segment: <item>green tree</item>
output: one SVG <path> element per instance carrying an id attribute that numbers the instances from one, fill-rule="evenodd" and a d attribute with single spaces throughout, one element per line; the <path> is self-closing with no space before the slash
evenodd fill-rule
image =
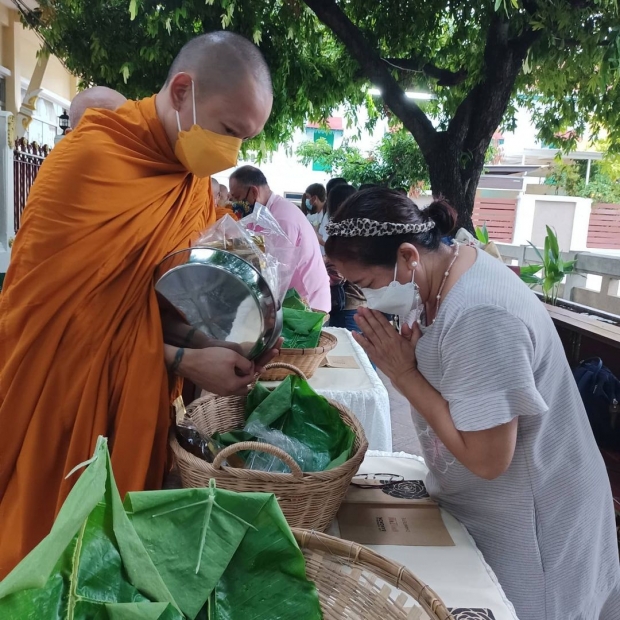
<path id="1" fill-rule="evenodd" d="M 620 203 L 620 178 L 617 173 L 618 155 L 614 154 L 606 154 L 603 159 L 592 163 L 590 177 L 587 185 L 585 181 L 586 171 L 586 161 L 572 162 L 558 162 L 551 169 L 545 180 L 545 184 L 556 186 L 556 193 L 563 195 L 590 198 L 596 203 Z"/>
<path id="2" fill-rule="evenodd" d="M 389 187 L 409 188 L 414 185 L 428 184 L 428 170 L 421 151 L 410 133 L 402 131 L 386 134 L 377 146 L 370 153 L 364 153 L 348 141 L 338 148 L 334 149 L 323 139 L 313 142 L 308 141 L 301 144 L 297 149 L 296 153 L 302 164 L 309 165 L 314 161 L 320 161 L 327 170 L 335 176 L 342 176 L 355 185 L 371 183 Z"/>
<path id="3" fill-rule="evenodd" d="M 68 67 L 88 82 L 106 84 L 133 96 L 151 93 L 162 85 L 171 59 L 183 43 L 200 32 L 226 27 L 246 35 L 259 44 L 273 70 L 275 99 L 271 121 L 258 146 L 271 149 L 306 121 L 324 119 L 343 101 L 351 105 L 349 116 L 354 119 L 354 107 L 366 101 L 371 121 L 381 114 L 398 118 L 415 139 L 427 164 L 433 193 L 445 195 L 458 210 L 461 224 L 470 227 L 476 189 L 492 136 L 501 123 L 513 128 L 516 105 L 529 106 L 544 142 L 570 148 L 575 138 L 557 138 L 568 128 L 583 136 L 588 125 L 594 132 L 607 127 L 611 148 L 620 149 L 620 21 L 616 0 L 360 0 L 114 0 L 96 3 L 86 0 L 41 0 L 36 11 L 27 13 L 27 19 Z M 433 93 L 434 99 L 424 107 L 404 94 L 409 88 Z M 368 97 L 362 89 L 370 84 L 381 90 L 381 100 Z"/>

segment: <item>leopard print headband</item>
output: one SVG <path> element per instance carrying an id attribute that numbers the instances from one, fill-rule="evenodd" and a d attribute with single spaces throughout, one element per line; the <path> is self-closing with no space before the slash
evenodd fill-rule
<path id="1" fill-rule="evenodd" d="M 377 221 L 366 218 L 345 219 L 339 222 L 331 222 L 326 225 L 325 230 L 328 236 L 345 237 L 364 237 L 387 236 L 405 234 L 417 234 L 427 232 L 435 227 L 435 222 L 431 220 L 422 223 L 410 224 L 386 222 Z"/>

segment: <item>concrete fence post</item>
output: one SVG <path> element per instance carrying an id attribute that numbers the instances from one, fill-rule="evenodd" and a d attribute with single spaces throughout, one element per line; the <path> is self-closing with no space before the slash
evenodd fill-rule
<path id="1" fill-rule="evenodd" d="M 13 169 L 15 130 L 15 117 L 9 112 L 0 111 L 0 273 L 6 272 L 10 257 L 10 250 L 15 234 L 14 211 L 14 182 Z"/>

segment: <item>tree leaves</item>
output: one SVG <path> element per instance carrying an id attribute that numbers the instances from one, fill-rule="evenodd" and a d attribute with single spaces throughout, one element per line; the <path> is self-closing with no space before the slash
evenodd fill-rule
<path id="1" fill-rule="evenodd" d="M 571 0 L 525 3 L 515 0 L 464 2 L 429 0 L 421 4 L 399 0 L 357 0 L 353 2 L 334 0 L 331 10 L 343 10 L 379 58 L 414 62 L 417 69 L 391 67 L 390 73 L 403 89 L 423 90 L 435 96 L 424 109 L 440 132 L 450 130 L 460 141 L 456 150 L 475 155 L 464 176 L 477 181 L 481 156 L 504 112 L 503 126 L 514 127 L 517 104 L 529 108 L 542 140 L 547 144 L 573 149 L 577 138 L 562 139 L 561 134 L 572 128 L 575 136 L 607 129 L 611 148 L 620 147 L 620 19 L 616 0 L 577 3 Z M 132 99 L 154 93 L 162 86 L 172 59 L 189 38 L 206 31 L 224 28 L 236 31 L 259 43 L 272 70 L 274 86 L 274 106 L 263 136 L 244 145 L 244 150 L 258 151 L 258 159 L 288 140 L 308 121 L 324 120 L 343 104 L 351 109 L 363 104 L 368 105 L 371 122 L 379 115 L 403 115 L 410 106 L 393 105 L 391 113 L 385 106 L 377 108 L 364 91 L 376 77 L 376 71 L 361 72 L 359 63 L 352 59 L 344 44 L 299 0 L 177 0 L 169 4 L 136 0 L 109 0 L 103 4 L 82 0 L 40 0 L 44 21 L 31 14 L 28 21 L 45 38 L 53 52 L 88 84 L 97 83 L 116 88 Z M 430 65 L 451 72 L 465 71 L 466 78 L 450 87 L 423 68 Z M 458 209 L 471 209 L 474 199 L 458 193 L 449 197 Z M 511 57 L 523 59 L 520 74 L 507 76 Z M 484 125 L 485 131 L 468 139 L 469 128 Z M 454 190 L 445 180 L 433 191 Z M 442 166 L 436 156 L 427 158 L 435 168 Z M 424 149 L 427 155 L 441 146 L 440 142 Z M 89 45 L 92 37 L 98 37 L 98 47 Z M 378 172 L 371 166 L 364 169 L 364 174 Z M 489 74 L 495 62 L 500 70 Z M 512 102 L 505 103 L 510 90 Z"/>
<path id="2" fill-rule="evenodd" d="M 407 189 L 412 186 L 428 183 L 428 170 L 422 154 L 411 134 L 402 130 L 386 134 L 371 152 L 363 153 L 349 142 L 344 142 L 339 148 L 333 149 L 323 137 L 315 142 L 304 142 L 297 149 L 296 154 L 303 164 L 308 165 L 317 160 L 333 175 L 342 176 L 352 183 L 358 185 L 369 183 L 392 187 L 399 187 Z"/>

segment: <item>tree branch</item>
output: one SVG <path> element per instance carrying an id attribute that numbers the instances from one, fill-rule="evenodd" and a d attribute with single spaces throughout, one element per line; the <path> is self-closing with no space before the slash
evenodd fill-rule
<path id="1" fill-rule="evenodd" d="M 382 90 L 382 98 L 392 111 L 403 123 L 407 130 L 411 132 L 423 153 L 427 153 L 433 148 L 436 131 L 427 116 L 415 102 L 407 97 L 392 75 L 387 65 L 368 42 L 360 30 L 339 7 L 334 0 L 304 0 L 306 5 L 316 14 L 319 20 L 329 28 L 340 39 L 354 59 L 358 62 L 366 77 L 377 87 Z"/>
<path id="2" fill-rule="evenodd" d="M 446 69 L 440 68 L 431 63 L 427 63 L 414 58 L 383 58 L 382 60 L 390 66 L 399 70 L 419 72 L 429 77 L 438 81 L 438 85 L 446 87 L 455 86 L 460 84 L 467 78 L 468 74 L 467 70 L 463 68 L 456 72 Z"/>

